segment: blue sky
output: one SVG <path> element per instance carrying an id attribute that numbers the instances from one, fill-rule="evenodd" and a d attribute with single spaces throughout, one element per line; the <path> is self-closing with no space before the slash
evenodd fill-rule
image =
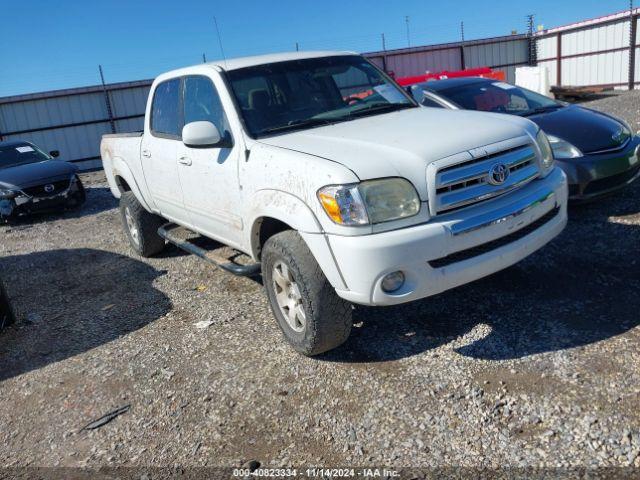
<path id="1" fill-rule="evenodd" d="M 459 0 L 455 1 L 405 0 L 397 2 L 378 0 L 264 0 L 218 1 L 214 0 L 150 1 L 97 0 L 25 1 L 2 0 L 0 30 L 0 96 L 95 84 L 99 83 L 98 64 L 103 65 L 107 82 L 126 81 L 153 77 L 165 70 L 201 62 L 203 52 L 209 60 L 221 57 L 212 17 L 217 17 L 227 57 L 293 50 L 297 41 L 303 50 L 336 49 L 368 51 L 381 49 L 381 33 L 385 33 L 388 49 L 407 46 L 405 16 L 409 15 L 411 44 L 418 45 L 459 40 L 459 22 L 464 21 L 466 39 L 509 34 L 513 28 L 523 33 L 526 23 L 525 14 L 536 14 L 536 23 L 551 27 L 622 10 L 628 7 L 628 0 Z"/>

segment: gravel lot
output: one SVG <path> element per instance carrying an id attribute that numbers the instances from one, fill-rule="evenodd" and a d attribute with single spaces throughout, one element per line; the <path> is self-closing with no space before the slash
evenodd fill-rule
<path id="1" fill-rule="evenodd" d="M 0 334 L 0 455 L 6 466 L 240 466 L 254 459 L 264 466 L 324 465 L 538 467 L 640 466 L 640 183 L 598 203 L 574 208 L 566 231 L 549 246 L 517 265 L 481 281 L 426 300 L 399 307 L 355 309 L 353 335 L 342 348 L 313 360 L 298 355 L 282 341 L 259 282 L 227 275 L 171 248 L 160 259 L 136 259 L 126 243 L 115 204 L 100 173 L 86 176 L 89 202 L 81 212 L 35 218 L 12 227 L 0 226 L 0 271 L 18 312 L 19 322 Z M 640 129 L 640 92 L 605 97 L 587 104 L 622 116 Z M 82 430 L 88 423 L 125 404 L 131 409 L 99 429 Z M 209 320 L 212 325 L 200 329 L 194 324 Z"/>

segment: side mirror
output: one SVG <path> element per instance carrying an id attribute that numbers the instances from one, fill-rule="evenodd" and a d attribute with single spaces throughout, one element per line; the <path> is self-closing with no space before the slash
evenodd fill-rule
<path id="1" fill-rule="evenodd" d="M 208 121 L 195 121 L 185 125 L 182 130 L 182 140 L 185 145 L 191 147 L 210 147 L 217 146 L 221 143 L 222 139 L 221 135 L 217 127 L 212 123 Z"/>
<path id="2" fill-rule="evenodd" d="M 49 152 L 49 153 L 51 157 L 56 158 L 60 156 L 60 152 L 57 150 L 53 150 Z"/>

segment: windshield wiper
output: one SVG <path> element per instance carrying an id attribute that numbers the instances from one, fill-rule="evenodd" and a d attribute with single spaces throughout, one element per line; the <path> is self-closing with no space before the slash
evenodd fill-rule
<path id="1" fill-rule="evenodd" d="M 563 105 L 551 105 L 553 106 L 540 107 L 520 113 L 519 115 L 524 117 L 529 116 L 536 114 L 544 113 L 550 111 L 558 109 L 563 107 Z"/>
<path id="2" fill-rule="evenodd" d="M 399 110 L 407 108 L 414 107 L 415 105 L 408 103 L 387 103 L 383 104 L 379 103 L 375 103 L 367 106 L 367 107 L 359 109 L 349 112 L 349 116 L 352 117 L 360 116 L 387 111 L 388 112 Z"/>
<path id="3" fill-rule="evenodd" d="M 309 119 L 296 120 L 292 120 L 286 124 L 274 127 L 270 127 L 262 130 L 258 132 L 259 135 L 264 134 L 273 133 L 283 131 L 301 129 L 316 126 L 325 125 L 329 125 L 333 123 L 331 120 L 318 118 L 307 118 Z"/>

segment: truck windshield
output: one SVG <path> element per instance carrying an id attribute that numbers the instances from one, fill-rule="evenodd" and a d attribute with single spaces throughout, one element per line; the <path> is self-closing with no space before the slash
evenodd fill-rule
<path id="1" fill-rule="evenodd" d="M 415 103 L 367 61 L 358 56 L 350 55 L 297 60 L 249 67 L 228 72 L 228 78 L 250 134 L 256 137 L 350 120 L 361 116 L 381 114 L 404 108 L 417 107 Z"/>
<path id="2" fill-rule="evenodd" d="M 14 143 L 9 145 L 0 145 L 0 169 L 12 167 L 25 164 L 38 162 L 50 159 L 48 155 L 41 151 L 33 145 L 26 143 Z"/>

